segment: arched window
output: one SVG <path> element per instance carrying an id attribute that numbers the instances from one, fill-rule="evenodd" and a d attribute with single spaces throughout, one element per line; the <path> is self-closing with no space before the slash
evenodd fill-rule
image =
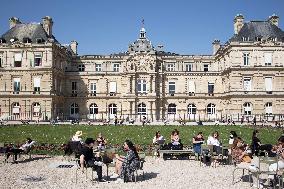
<path id="1" fill-rule="evenodd" d="M 243 108 L 245 116 L 246 115 L 251 115 L 252 113 L 252 104 L 247 102 L 245 104 L 244 102 Z"/>
<path id="2" fill-rule="evenodd" d="M 93 103 L 92 103 L 89 108 L 89 113 L 92 114 L 98 114 L 98 108 L 97 104 Z"/>
<path id="3" fill-rule="evenodd" d="M 147 109 L 146 105 L 144 103 L 140 103 L 138 106 L 138 110 L 137 113 L 141 115 L 146 115 Z"/>
<path id="4" fill-rule="evenodd" d="M 189 104 L 188 107 L 188 114 L 196 114 L 196 108 L 195 104 Z"/>
<path id="5" fill-rule="evenodd" d="M 168 105 L 168 114 L 176 114 L 176 104 L 171 103 L 171 104 Z"/>
<path id="6" fill-rule="evenodd" d="M 39 116 L 40 114 L 41 108 L 39 103 L 38 102 L 34 102 L 36 103 L 33 103 L 33 107 L 32 108 L 33 112 L 33 116 Z"/>
<path id="7" fill-rule="evenodd" d="M 117 105 L 115 104 L 110 104 L 109 107 L 109 114 L 114 115 L 118 114 L 117 113 Z"/>
<path id="8" fill-rule="evenodd" d="M 265 104 L 265 114 L 272 114 L 272 104 L 273 103 L 269 102 Z"/>
<path id="9" fill-rule="evenodd" d="M 216 110 L 216 105 L 211 103 L 207 105 L 207 114 L 215 114 Z"/>
<path id="10" fill-rule="evenodd" d="M 20 113 L 20 104 L 17 102 L 16 102 L 12 104 L 12 113 L 15 115 L 19 115 Z"/>
<path id="11" fill-rule="evenodd" d="M 78 104 L 74 103 L 72 105 L 71 103 L 70 111 L 71 115 L 76 114 L 80 113 L 79 112 L 79 108 Z"/>

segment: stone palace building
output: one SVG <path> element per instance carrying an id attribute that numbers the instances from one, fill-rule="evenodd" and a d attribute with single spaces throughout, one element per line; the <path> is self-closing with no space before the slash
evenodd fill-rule
<path id="1" fill-rule="evenodd" d="M 244 17 L 240 14 L 235 17 L 233 22 L 234 34 L 225 44 L 220 44 L 220 40 L 213 40 L 213 55 L 184 55 L 164 51 L 162 46 L 154 47 L 147 37 L 144 27 L 140 30 L 138 39 L 130 44 L 126 52 L 107 55 L 77 55 L 77 42 L 73 41 L 68 45 L 61 45 L 52 33 L 53 21 L 49 16 L 42 18 L 42 23 L 23 23 L 16 17 L 9 18 L 10 26 L 7 32 L 1 35 L 0 42 L 0 115 L 1 119 L 17 120 L 22 119 L 37 120 L 52 119 L 56 118 L 65 119 L 75 118 L 100 120 L 105 119 L 111 119 L 115 116 L 124 118 L 128 117 L 139 119 L 143 115 L 152 120 L 172 119 L 199 120 L 209 120 L 221 119 L 228 116 L 237 121 L 242 116 L 249 116 L 270 117 L 282 119 L 284 103 L 284 33 L 279 27 L 279 17 L 275 15 L 270 16 L 268 20 L 244 22 Z"/>

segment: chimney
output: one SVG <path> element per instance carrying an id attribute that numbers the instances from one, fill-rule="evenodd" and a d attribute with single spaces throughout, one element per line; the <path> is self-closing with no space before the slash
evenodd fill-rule
<path id="1" fill-rule="evenodd" d="M 279 23 L 279 17 L 277 15 L 273 14 L 271 17 L 270 15 L 268 21 L 272 24 L 278 27 Z"/>
<path id="2" fill-rule="evenodd" d="M 10 29 L 14 27 L 18 24 L 22 24 L 21 23 L 19 19 L 15 17 L 12 17 L 9 19 Z"/>
<path id="3" fill-rule="evenodd" d="M 71 49 L 76 56 L 77 54 L 77 48 L 78 44 L 74 39 L 72 42 L 71 40 L 70 47 Z"/>
<path id="4" fill-rule="evenodd" d="M 46 32 L 49 38 L 50 37 L 51 39 L 52 35 L 52 31 L 53 21 L 51 17 L 50 16 L 46 16 L 42 18 L 42 23 L 43 27 Z"/>
<path id="5" fill-rule="evenodd" d="M 242 14 L 237 14 L 234 19 L 234 30 L 235 34 L 238 34 L 242 27 L 243 27 L 244 23 L 243 24 L 244 18 Z"/>
<path id="6" fill-rule="evenodd" d="M 213 47 L 213 54 L 214 56 L 219 49 L 221 47 L 220 40 L 215 39 L 212 43 Z"/>

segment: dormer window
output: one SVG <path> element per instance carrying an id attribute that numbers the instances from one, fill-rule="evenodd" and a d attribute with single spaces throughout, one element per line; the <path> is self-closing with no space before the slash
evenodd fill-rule
<path id="1" fill-rule="evenodd" d="M 80 64 L 78 67 L 79 72 L 85 71 L 85 65 L 84 64 Z"/>
<path id="2" fill-rule="evenodd" d="M 37 38 L 36 41 L 36 43 L 40 44 L 44 42 L 45 41 L 41 38 Z"/>
<path id="3" fill-rule="evenodd" d="M 27 38 L 23 38 L 23 43 L 31 43 L 31 39 L 26 37 Z"/>
<path id="4" fill-rule="evenodd" d="M 260 42 L 262 38 L 261 36 L 258 36 L 254 39 L 259 42 Z"/>
<path id="5" fill-rule="evenodd" d="M 242 37 L 243 41 L 249 41 L 249 37 L 243 37 L 243 39 Z"/>
<path id="6" fill-rule="evenodd" d="M 15 38 L 11 38 L 10 41 L 12 43 L 18 40 L 16 39 L 18 38 L 13 37 Z"/>
<path id="7" fill-rule="evenodd" d="M 0 38 L 0 43 L 6 43 L 6 40 L 4 38 Z"/>

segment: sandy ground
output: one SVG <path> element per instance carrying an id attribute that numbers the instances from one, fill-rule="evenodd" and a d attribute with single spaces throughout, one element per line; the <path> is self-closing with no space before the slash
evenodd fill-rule
<path id="1" fill-rule="evenodd" d="M 188 189 L 192 188 L 193 189 L 219 189 L 223 188 L 238 189 L 243 189 L 250 188 L 248 181 L 240 181 L 233 185 L 232 182 L 232 175 L 234 167 L 231 165 L 223 165 L 216 168 L 212 167 L 200 167 L 199 161 L 191 160 L 169 160 L 157 159 L 150 157 L 146 157 L 146 162 L 144 166 L 144 178 L 142 178 L 142 172 L 139 171 L 138 183 L 117 183 L 113 180 L 105 183 L 92 182 L 90 168 L 89 170 L 87 180 L 84 173 L 78 171 L 78 178 L 76 184 L 76 166 L 69 168 L 57 168 L 58 165 L 63 164 L 74 164 L 64 158 L 59 156 L 55 157 L 49 157 L 39 156 L 27 161 L 21 161 L 17 164 L 6 163 L 0 165 L 0 188 L 6 189 L 7 188 L 20 189 L 24 188 L 28 189 L 35 188 L 85 188 L 127 188 L 131 189 L 136 188 L 146 189 L 151 188 L 163 188 Z M 104 164 L 103 169 L 103 175 L 106 175 L 106 167 Z M 237 176 L 239 179 L 241 175 L 241 171 L 237 171 Z M 113 168 L 112 167 L 109 174 L 113 174 Z"/>

